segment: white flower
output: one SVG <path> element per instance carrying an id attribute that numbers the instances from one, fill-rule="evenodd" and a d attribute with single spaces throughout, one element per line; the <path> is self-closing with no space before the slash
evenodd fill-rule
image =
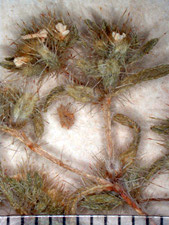
<path id="1" fill-rule="evenodd" d="M 113 37 L 115 41 L 120 41 L 124 39 L 125 37 L 126 39 L 126 35 L 124 32 L 121 36 L 120 34 L 116 32 L 112 32 L 112 37 Z"/>
<path id="2" fill-rule="evenodd" d="M 55 27 L 56 27 L 56 30 L 63 36 L 61 37 L 65 37 L 68 33 L 69 34 L 70 31 L 69 30 L 65 30 L 67 29 L 67 25 L 63 25 L 62 23 L 58 23 Z"/>
<path id="3" fill-rule="evenodd" d="M 18 57 L 14 58 L 14 61 L 13 61 L 16 67 L 19 68 L 23 65 L 27 63 L 29 60 L 29 58 L 27 57 L 22 56 L 24 57 Z"/>
<path id="4" fill-rule="evenodd" d="M 25 40 L 29 39 L 40 38 L 44 41 L 45 38 L 46 40 L 48 33 L 45 29 L 40 30 L 39 32 L 32 34 L 25 35 L 20 37 Z"/>

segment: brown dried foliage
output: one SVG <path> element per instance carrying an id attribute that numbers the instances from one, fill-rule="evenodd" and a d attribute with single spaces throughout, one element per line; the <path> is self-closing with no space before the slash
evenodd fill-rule
<path id="1" fill-rule="evenodd" d="M 68 105 L 63 105 L 61 104 L 57 109 L 57 115 L 58 113 L 60 123 L 63 128 L 70 129 L 73 125 L 75 122 L 75 113 L 73 111 L 70 103 L 66 104 Z"/>

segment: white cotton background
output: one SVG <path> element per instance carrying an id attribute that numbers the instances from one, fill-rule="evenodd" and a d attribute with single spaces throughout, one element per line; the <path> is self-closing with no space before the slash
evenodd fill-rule
<path id="1" fill-rule="evenodd" d="M 45 131 L 43 137 L 38 142 L 44 149 L 73 167 L 90 172 L 90 169 L 96 157 L 104 157 L 103 153 L 105 145 L 104 128 L 102 113 L 99 108 L 88 105 L 83 105 L 74 101 L 70 98 L 62 98 L 50 107 L 48 113 L 44 113 L 45 123 Z M 169 0 L 87 0 L 67 0 L 59 1 L 59 7 L 63 8 L 79 18 L 92 18 L 92 12 L 96 10 L 102 17 L 111 21 L 114 17 L 117 21 L 126 9 L 132 19 L 132 24 L 138 34 L 146 34 L 148 40 L 157 37 L 161 37 L 159 42 L 150 55 L 144 57 L 142 63 L 145 67 L 157 65 L 164 63 L 169 63 Z M 130 117 L 140 125 L 141 129 L 141 141 L 137 155 L 139 162 L 143 165 L 149 166 L 157 159 L 166 153 L 165 149 L 156 143 L 161 138 L 150 130 L 150 126 L 157 122 L 150 117 L 167 118 L 169 111 L 169 76 L 160 79 L 143 83 L 132 88 L 125 94 L 112 102 L 113 113 L 122 113 Z M 40 13 L 45 11 L 47 8 L 52 9 L 57 6 L 58 1 L 38 0 L 0 0 L 0 61 L 6 56 L 10 56 L 10 51 L 8 47 L 11 42 L 19 37 L 19 31 L 17 23 L 21 24 L 21 21 L 30 22 L 30 18 L 33 16 L 37 17 Z M 17 167 L 21 163 L 28 161 L 37 167 L 44 168 L 51 178 L 59 175 L 59 179 L 64 182 L 67 189 L 72 191 L 79 187 L 81 180 L 79 177 L 38 156 L 17 141 L 7 135 L 0 135 L 0 156 L 2 164 L 12 173 Z M 144 194 L 145 198 L 160 197 L 165 197 L 169 195 L 169 174 L 162 174 L 152 181 L 151 185 L 147 187 Z M 62 103 L 71 103 L 76 112 L 75 115 L 76 118 L 74 126 L 68 130 L 61 127 L 56 112 L 57 107 Z M 132 139 L 132 133 L 130 129 L 116 123 L 113 125 L 112 132 L 114 142 L 117 149 L 121 149 L 127 145 Z M 169 204 L 164 202 L 149 204 L 148 208 L 144 205 L 148 213 L 152 215 L 168 215 L 169 209 Z M 51 78 L 47 80 L 41 92 L 42 96 L 46 95 L 50 89 L 57 85 L 56 80 Z M 119 211 L 115 210 L 111 213 L 126 214 L 135 214 L 133 210 L 123 209 Z M 0 68 L 0 80 L 4 79 L 8 74 L 4 69 Z M 13 211 L 6 209 L 1 209 L 0 214 L 8 214 Z M 28 125 L 27 130 L 27 134 L 31 133 L 32 126 Z"/>

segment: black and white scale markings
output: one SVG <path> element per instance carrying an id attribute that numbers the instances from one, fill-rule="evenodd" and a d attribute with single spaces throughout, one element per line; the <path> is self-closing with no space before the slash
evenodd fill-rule
<path id="1" fill-rule="evenodd" d="M 151 220 L 152 218 L 156 225 L 169 225 L 169 217 L 149 216 L 151 217 L 139 216 L 122 216 L 114 215 L 116 216 L 108 215 L 109 216 L 101 215 L 82 215 L 76 216 L 78 215 L 72 216 L 45 216 L 47 215 L 43 216 L 39 215 L 41 216 L 0 216 L 0 225 L 151 225 Z"/>

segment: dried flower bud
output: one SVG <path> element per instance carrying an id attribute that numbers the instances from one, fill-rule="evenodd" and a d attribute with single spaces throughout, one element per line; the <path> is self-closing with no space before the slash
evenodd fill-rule
<path id="1" fill-rule="evenodd" d="M 29 34 L 21 36 L 21 37 L 23 40 L 27 40 L 37 38 L 39 38 L 43 40 L 47 38 L 48 32 L 47 33 L 46 29 L 43 29 L 38 32 L 33 34 Z"/>
<path id="2" fill-rule="evenodd" d="M 14 58 L 14 63 L 17 68 L 19 68 L 23 66 L 23 65 L 28 63 L 30 60 L 30 58 L 26 56 L 22 56 L 24 57 L 18 57 Z"/>

